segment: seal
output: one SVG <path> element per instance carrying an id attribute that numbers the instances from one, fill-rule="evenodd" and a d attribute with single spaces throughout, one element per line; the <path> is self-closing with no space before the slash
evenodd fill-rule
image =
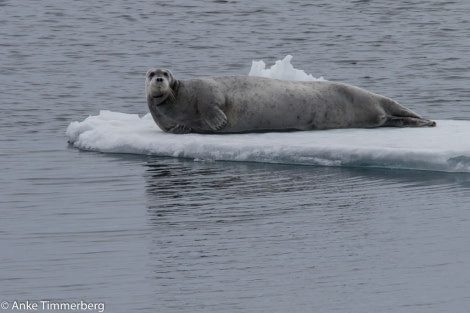
<path id="1" fill-rule="evenodd" d="M 163 131 L 173 133 L 233 133 L 279 131 L 297 131 L 345 128 L 371 128 L 384 126 L 409 127 L 436 126 L 435 122 L 422 117 L 391 99 L 348 84 L 326 81 L 316 81 L 310 82 L 290 81 L 250 76 L 237 76 L 211 77 L 186 80 L 177 80 L 168 69 L 155 68 L 149 70 L 146 75 L 146 93 L 148 106 L 153 119 Z"/>

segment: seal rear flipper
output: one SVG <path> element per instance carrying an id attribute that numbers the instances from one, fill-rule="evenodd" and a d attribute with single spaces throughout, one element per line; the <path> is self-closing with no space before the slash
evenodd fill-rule
<path id="1" fill-rule="evenodd" d="M 217 106 L 214 105 L 201 112 L 202 117 L 205 123 L 214 131 L 220 130 L 224 128 L 227 124 L 227 117 L 223 111 Z"/>
<path id="2" fill-rule="evenodd" d="M 389 116 L 383 126 L 402 127 L 434 127 L 436 126 L 436 122 L 434 121 L 421 118 L 407 117 L 403 117 Z"/>
<path id="3" fill-rule="evenodd" d="M 394 100 L 384 97 L 382 97 L 381 103 L 383 108 L 387 114 L 387 118 L 385 122 L 382 126 L 405 127 L 435 127 L 437 122 L 423 118 L 412 110 L 405 107 L 400 104 Z"/>

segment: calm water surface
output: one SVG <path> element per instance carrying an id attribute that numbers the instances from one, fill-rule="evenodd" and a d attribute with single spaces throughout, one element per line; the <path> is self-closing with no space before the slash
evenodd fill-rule
<path id="1" fill-rule="evenodd" d="M 468 84 L 470 77 L 470 3 L 466 1 L 353 1 L 347 2 L 315 1 L 313 5 L 300 1 L 117 1 L 102 3 L 94 1 L 0 1 L 0 298 L 8 303 L 10 312 L 13 301 L 40 301 L 105 303 L 107 312 L 459 312 L 470 311 L 470 210 L 470 175 L 357 168 L 330 168 L 223 162 L 199 162 L 143 156 L 109 155 L 77 151 L 68 147 L 64 133 L 68 124 L 104 109 L 128 113 L 147 114 L 143 90 L 145 71 L 152 66 L 166 66 L 182 79 L 204 75 L 247 74 L 253 59 L 272 62 L 292 53 L 296 67 L 327 79 L 344 81 L 391 97 L 432 119 L 470 119 Z"/>

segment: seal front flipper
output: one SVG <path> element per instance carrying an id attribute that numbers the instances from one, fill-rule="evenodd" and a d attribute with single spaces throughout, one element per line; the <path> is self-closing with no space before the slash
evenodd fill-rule
<path id="1" fill-rule="evenodd" d="M 179 124 L 177 124 L 177 125 L 167 130 L 167 132 L 169 132 L 175 134 L 184 134 L 189 133 L 193 130 L 192 129 L 186 126 Z"/>
<path id="2" fill-rule="evenodd" d="M 202 111 L 200 107 L 200 111 L 201 115 L 204 121 L 211 129 L 215 131 L 223 129 L 227 124 L 227 117 L 223 111 L 218 107 L 219 106 L 214 105 L 212 106 L 206 106 Z"/>

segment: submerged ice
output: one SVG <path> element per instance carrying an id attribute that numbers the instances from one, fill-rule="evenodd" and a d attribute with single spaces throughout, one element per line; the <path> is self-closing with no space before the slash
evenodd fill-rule
<path id="1" fill-rule="evenodd" d="M 321 131 L 278 133 L 209 135 L 194 134 L 178 135 L 165 133 L 158 128 L 149 114 L 142 117 L 137 115 L 106 111 L 101 111 L 98 115 L 89 117 L 81 122 L 72 122 L 68 127 L 66 133 L 70 143 L 79 149 L 97 151 L 108 153 L 127 153 L 190 158 L 194 159 L 261 162 L 310 165 L 335 166 L 359 166 L 463 172 L 470 172 L 470 142 L 467 137 L 470 132 L 470 121 L 437 121 L 438 126 L 434 128 L 387 128 L 365 129 L 344 129 Z M 291 55 L 267 69 L 263 61 L 253 62 L 250 75 L 296 80 L 313 80 L 318 79 L 291 65 Z"/>

